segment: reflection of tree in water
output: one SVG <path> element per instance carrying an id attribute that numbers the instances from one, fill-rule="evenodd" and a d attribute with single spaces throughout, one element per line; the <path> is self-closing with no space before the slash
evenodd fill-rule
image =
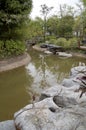
<path id="1" fill-rule="evenodd" d="M 71 58 L 65 59 L 61 59 L 56 56 L 51 55 L 51 56 L 44 54 L 42 54 L 38 53 L 38 55 L 34 53 L 34 56 L 32 57 L 33 61 L 27 66 L 28 72 L 28 73 L 30 76 L 32 81 L 30 86 L 31 90 L 37 93 L 41 93 L 45 87 L 46 88 L 51 87 L 57 85 L 57 83 L 61 83 L 63 79 L 69 76 L 70 70 L 73 67 L 77 65 L 78 65 L 79 61 L 81 61 L 81 58 L 80 60 L 73 58 L 75 59 Z"/>
<path id="2" fill-rule="evenodd" d="M 45 88 L 47 88 L 57 84 L 57 79 L 55 74 L 53 74 L 53 73 L 47 64 L 45 60 L 45 56 L 44 55 L 40 55 L 40 64 L 38 68 L 36 66 L 34 63 L 30 63 L 27 67 L 29 75 L 33 78 L 33 81 L 31 85 L 31 89 L 36 92 L 39 93 Z"/>
<path id="3" fill-rule="evenodd" d="M 45 60 L 45 56 L 44 55 L 40 55 L 41 62 L 40 67 L 40 68 L 42 72 L 42 79 L 40 83 L 40 87 L 44 88 L 50 86 L 48 81 L 47 80 L 49 79 L 47 79 L 49 75 L 48 74 L 48 70 L 49 72 L 48 67 Z"/>

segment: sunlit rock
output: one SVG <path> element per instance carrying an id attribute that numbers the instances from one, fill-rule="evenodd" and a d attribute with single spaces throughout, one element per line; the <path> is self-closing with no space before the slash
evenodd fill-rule
<path id="1" fill-rule="evenodd" d="M 57 52 L 58 55 L 62 57 L 72 57 L 72 54 L 70 54 L 63 52 Z"/>
<path id="2" fill-rule="evenodd" d="M 0 130 L 16 130 L 14 123 L 14 121 L 13 120 L 10 120 L 6 121 L 0 122 Z"/>
<path id="3" fill-rule="evenodd" d="M 79 85 L 76 81 L 76 79 L 72 78 L 66 79 L 68 78 L 64 78 L 64 79 L 61 84 L 64 86 L 70 88 L 68 87 L 73 87 L 74 85 L 79 86 Z"/>
<path id="4" fill-rule="evenodd" d="M 46 54 L 53 54 L 53 53 L 47 50 L 43 52 Z"/>
<path id="5" fill-rule="evenodd" d="M 65 99 L 63 98 L 61 102 L 61 98 L 63 97 L 59 97 L 60 102 L 56 102 L 55 100 L 59 100 L 57 99 L 59 98 L 55 99 L 56 97 L 54 99 L 50 98 L 45 99 L 40 102 L 36 103 L 34 107 L 32 109 L 30 104 L 15 114 L 14 119 L 15 117 L 15 120 L 16 128 L 20 130 L 52 130 L 76 130 L 74 129 L 78 130 L 78 128 L 84 130 L 86 129 L 86 116 L 85 118 L 86 112 L 86 108 L 78 105 L 73 99 L 71 100 L 67 98 Z M 56 103 L 58 105 L 55 105 L 54 100 Z"/>
<path id="6" fill-rule="evenodd" d="M 25 107 L 19 111 L 20 112 L 15 113 L 14 117 L 15 121 L 16 127 L 21 130 L 29 130 L 27 129 L 32 130 L 44 129 L 43 130 L 45 129 L 46 130 L 46 126 L 47 128 L 47 130 L 51 127 L 52 129 L 54 128 L 53 123 L 54 119 L 55 121 L 54 117 L 53 112 L 50 111 L 52 110 L 48 109 L 53 107 L 54 109 L 58 109 L 59 107 L 53 102 L 52 98 L 48 98 L 44 100 L 34 104 L 34 106 L 31 104 Z"/>
<path id="7" fill-rule="evenodd" d="M 86 66 L 79 66 L 72 68 L 70 73 L 72 77 L 74 77 L 78 75 L 79 74 L 80 75 L 81 74 L 85 74 L 86 76 Z"/>

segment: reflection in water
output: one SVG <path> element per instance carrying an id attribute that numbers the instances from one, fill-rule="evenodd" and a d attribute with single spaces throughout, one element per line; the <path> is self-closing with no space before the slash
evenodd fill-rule
<path id="1" fill-rule="evenodd" d="M 31 87 L 32 88 L 34 88 L 34 90 L 40 93 L 40 91 L 44 88 L 48 87 L 49 85 L 49 87 L 54 85 L 57 84 L 57 80 L 55 75 L 50 71 L 48 66 L 46 64 L 44 65 L 41 64 L 38 69 L 37 67 L 36 69 L 36 66 L 32 63 L 31 63 L 26 67 L 28 70 L 29 75 L 31 75 L 33 79 L 33 81 Z"/>
<path id="2" fill-rule="evenodd" d="M 9 71 L 1 73 L 0 74 L 0 121 L 5 120 L 12 119 L 14 113 L 26 105 L 31 102 L 31 91 L 35 93 L 36 94 L 40 94 L 40 92 L 44 89 L 49 87 L 54 86 L 58 83 L 59 83 L 65 78 L 63 77 L 68 77 L 70 73 L 70 69 L 75 66 L 79 65 L 79 62 L 84 63 L 86 64 L 86 59 L 76 57 L 66 58 L 61 58 L 56 55 L 48 55 L 38 52 L 32 50 L 29 52 L 30 56 L 31 54 L 32 60 L 28 66 L 24 67 L 22 67 Z"/>
<path id="3" fill-rule="evenodd" d="M 86 60 L 84 59 L 82 59 L 82 60 L 76 57 L 77 58 L 61 58 L 56 56 L 50 55 L 51 56 L 47 55 L 41 53 L 41 54 L 36 52 L 36 54 L 37 54 L 39 55 L 32 56 L 32 62 L 27 66 L 26 67 L 28 75 L 30 75 L 32 78 L 31 88 L 34 93 L 39 94 L 43 91 L 43 89 L 51 87 L 57 85 L 59 82 L 60 84 L 62 80 L 70 75 L 70 69 L 75 66 L 79 65 L 79 62 L 82 62 Z M 30 88 L 27 87 L 28 92 L 29 94 Z"/>

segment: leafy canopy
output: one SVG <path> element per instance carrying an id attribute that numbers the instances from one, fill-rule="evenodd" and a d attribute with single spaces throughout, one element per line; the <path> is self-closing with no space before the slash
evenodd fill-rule
<path id="1" fill-rule="evenodd" d="M 32 6 L 32 1 L 30 0 L 0 0 L 0 24 L 18 24 L 18 22 L 19 22 L 29 14 L 31 10 Z"/>
<path id="2" fill-rule="evenodd" d="M 0 0 L 0 37 L 6 38 L 6 40 L 8 36 L 8 40 L 10 36 L 13 31 L 13 29 L 14 31 L 16 27 L 21 27 L 23 22 L 24 24 L 26 20 L 27 20 L 32 8 L 32 0 Z"/>

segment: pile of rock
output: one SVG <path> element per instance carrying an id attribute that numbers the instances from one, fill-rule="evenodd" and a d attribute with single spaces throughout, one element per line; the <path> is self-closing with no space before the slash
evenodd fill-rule
<path id="1" fill-rule="evenodd" d="M 71 74 L 69 78 L 70 79 L 64 79 L 64 80 L 61 85 L 53 86 L 53 87 L 49 89 L 44 91 L 41 95 L 40 100 L 42 100 L 38 102 L 33 105 L 33 104 L 28 105 L 19 111 L 15 113 L 14 118 L 15 124 L 17 129 L 20 130 L 86 130 L 86 98 L 85 91 L 83 94 L 81 98 L 80 97 L 81 91 L 75 91 L 81 87 L 82 83 L 78 78 L 79 77 L 86 76 L 86 66 L 79 66 L 71 69 Z"/>
<path id="2" fill-rule="evenodd" d="M 42 44 L 40 47 L 36 45 L 32 47 L 34 48 L 33 49 L 37 50 L 38 51 L 44 52 L 46 54 L 55 54 L 59 56 L 60 57 L 68 57 L 66 58 L 72 57 L 72 54 L 64 52 L 63 48 L 61 46 L 57 46 L 50 44 Z"/>
<path id="3" fill-rule="evenodd" d="M 64 79 L 62 83 L 63 84 L 59 84 L 56 86 L 54 86 L 51 88 L 42 92 L 40 99 L 40 101 L 33 104 L 28 105 L 19 111 L 14 114 L 14 120 L 15 126 L 17 130 L 86 130 L 86 99 L 85 90 L 83 93 L 81 97 L 80 96 L 82 92 L 82 89 L 79 88 L 86 88 L 86 85 L 83 83 L 86 83 L 86 66 L 79 66 L 71 69 L 71 71 L 69 79 Z M 84 79 L 82 78 L 83 76 L 84 78 Z M 2 130 L 4 130 L 3 128 Z M 14 130 L 13 128 L 12 130 Z"/>

